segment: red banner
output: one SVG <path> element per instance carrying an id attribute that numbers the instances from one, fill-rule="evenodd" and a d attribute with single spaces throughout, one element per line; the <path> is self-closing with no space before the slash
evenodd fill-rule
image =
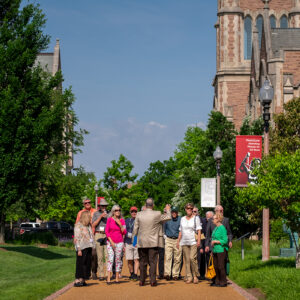
<path id="1" fill-rule="evenodd" d="M 262 155 L 262 136 L 236 136 L 236 183 L 235 181 L 237 187 L 247 187 L 247 183 L 254 184 L 255 182 L 255 178 L 252 172 L 255 166 L 261 163 Z"/>

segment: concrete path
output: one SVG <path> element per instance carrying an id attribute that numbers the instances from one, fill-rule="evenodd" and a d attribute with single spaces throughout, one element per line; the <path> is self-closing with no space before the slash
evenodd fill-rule
<path id="1" fill-rule="evenodd" d="M 186 284 L 183 280 L 179 281 L 174 281 L 158 280 L 158 287 L 151 287 L 148 281 L 146 282 L 146 286 L 140 287 L 137 282 L 128 281 L 128 270 L 126 265 L 124 264 L 123 277 L 118 285 L 114 283 L 108 286 L 105 282 L 101 282 L 92 280 L 87 281 L 88 285 L 89 286 L 77 288 L 73 287 L 65 293 L 57 298 L 59 300 L 91 300 L 98 299 L 112 300 L 116 299 L 121 300 L 145 300 L 149 299 L 154 300 L 176 300 L 183 299 L 192 300 L 196 299 L 207 300 L 233 300 L 244 300 L 248 298 L 243 296 L 229 284 L 227 288 L 210 287 L 209 282 L 207 281 L 203 281 L 198 284 Z"/>

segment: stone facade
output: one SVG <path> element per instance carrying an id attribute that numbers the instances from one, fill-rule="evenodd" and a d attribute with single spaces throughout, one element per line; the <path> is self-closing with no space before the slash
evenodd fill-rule
<path id="1" fill-rule="evenodd" d="M 53 76 L 59 71 L 61 71 L 61 64 L 60 45 L 59 41 L 57 38 L 56 43 L 56 44 L 54 48 L 54 52 L 40 53 L 38 54 L 36 62 L 36 65 L 40 65 L 43 69 L 44 70 L 49 73 Z M 71 143 L 68 143 L 68 146 L 66 150 L 68 154 L 69 158 L 62 168 L 62 171 L 66 174 L 70 172 L 73 168 L 73 147 Z M 58 86 L 57 89 L 62 90 L 62 86 Z M 65 128 L 66 131 L 69 128 Z M 72 124 L 69 125 L 72 126 Z M 66 118 L 68 117 L 67 115 Z"/>
<path id="2" fill-rule="evenodd" d="M 272 105 L 272 113 L 282 112 L 282 104 L 299 95 L 300 77 L 300 0 L 218 0 L 218 20 L 215 26 L 217 37 L 217 67 L 216 74 L 213 84 L 215 90 L 214 103 L 214 109 L 223 113 L 229 120 L 233 121 L 238 130 L 241 126 L 244 118 L 250 115 L 253 120 L 261 116 L 261 109 L 258 96 L 261 85 L 266 77 L 270 80 L 275 90 L 275 96 Z M 246 26 L 246 19 L 249 20 Z"/>

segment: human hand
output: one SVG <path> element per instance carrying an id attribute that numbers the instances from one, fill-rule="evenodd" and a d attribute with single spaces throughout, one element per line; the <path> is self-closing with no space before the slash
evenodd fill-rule
<path id="1" fill-rule="evenodd" d="M 78 256 L 82 256 L 82 251 L 80 249 L 78 252 Z"/>
<path id="2" fill-rule="evenodd" d="M 229 244 L 229 248 L 232 248 L 232 242 L 229 242 L 228 246 Z"/>
<path id="3" fill-rule="evenodd" d="M 111 245 L 115 250 L 116 246 L 114 242 L 111 242 Z"/>
<path id="4" fill-rule="evenodd" d="M 215 242 L 216 241 L 212 241 L 211 244 L 211 246 L 214 246 Z"/>
<path id="5" fill-rule="evenodd" d="M 176 247 L 179 251 L 179 246 L 180 248 L 179 243 L 179 242 L 177 242 Z"/>
<path id="6" fill-rule="evenodd" d="M 200 252 L 202 255 L 204 252 L 204 251 L 201 247 Z"/>
<path id="7" fill-rule="evenodd" d="M 171 209 L 171 205 L 170 204 L 166 204 L 165 209 L 166 211 L 170 211 Z"/>
<path id="8" fill-rule="evenodd" d="M 200 241 L 197 241 L 197 248 L 201 247 L 200 246 Z"/>
<path id="9" fill-rule="evenodd" d="M 207 247 L 209 246 L 205 247 L 205 252 L 209 252 L 209 247 Z"/>
<path id="10" fill-rule="evenodd" d="M 101 215 L 101 216 L 99 217 L 104 218 L 107 216 L 107 212 L 105 210 Z"/>

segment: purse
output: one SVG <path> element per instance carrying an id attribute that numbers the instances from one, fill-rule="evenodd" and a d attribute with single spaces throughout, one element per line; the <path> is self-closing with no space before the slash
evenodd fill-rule
<path id="1" fill-rule="evenodd" d="M 209 261 L 205 277 L 209 279 L 213 279 L 216 275 L 216 274 L 213 263 L 213 255 L 211 255 Z"/>

